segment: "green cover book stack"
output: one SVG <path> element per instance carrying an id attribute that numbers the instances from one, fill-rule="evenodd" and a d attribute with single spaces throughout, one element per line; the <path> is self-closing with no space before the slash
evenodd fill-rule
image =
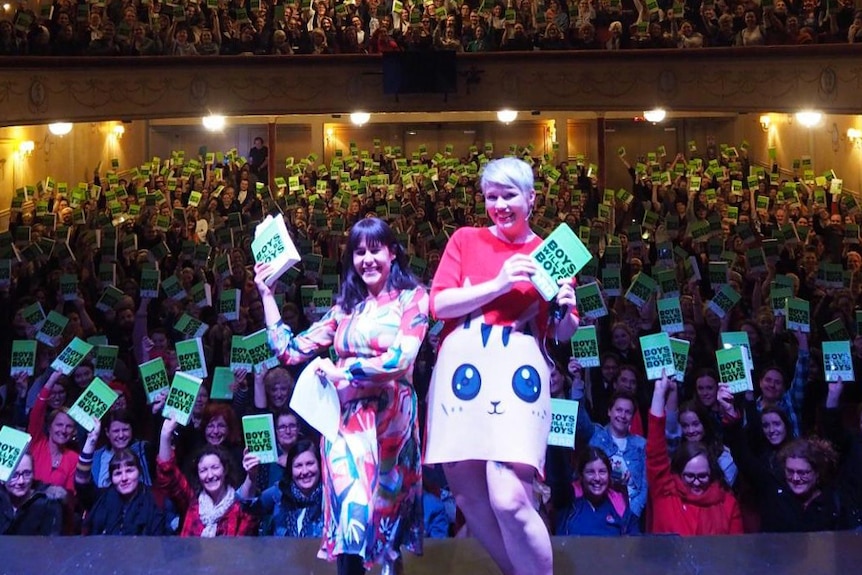
<path id="1" fill-rule="evenodd" d="M 112 389 L 99 377 L 95 377 L 90 384 L 79 397 L 68 411 L 68 415 L 90 433 L 94 427 L 94 418 L 100 420 L 118 398 L 118 394 Z"/>
<path id="2" fill-rule="evenodd" d="M 139 365 L 139 371 L 141 375 L 141 379 L 147 398 L 147 403 L 152 404 L 163 390 L 168 389 L 170 386 L 164 360 L 160 357 L 143 363 Z"/>
<path id="3" fill-rule="evenodd" d="M 556 295 L 559 290 L 558 280 L 574 278 L 581 269 L 592 259 L 592 255 L 567 224 L 560 224 L 530 255 L 536 264 L 537 271 L 531 276 L 531 280 L 544 299 L 549 301 Z"/>
<path id="4" fill-rule="evenodd" d="M 165 419 L 169 419 L 173 417 L 180 425 L 184 426 L 188 425 L 198 392 L 202 383 L 202 379 L 196 377 L 182 372 L 176 372 L 171 385 L 162 414 Z"/>
<path id="5" fill-rule="evenodd" d="M 245 444 L 249 454 L 256 455 L 262 464 L 273 463 L 278 460 L 278 455 L 273 416 L 271 413 L 256 415 L 247 415 L 242 418 L 243 435 Z"/>

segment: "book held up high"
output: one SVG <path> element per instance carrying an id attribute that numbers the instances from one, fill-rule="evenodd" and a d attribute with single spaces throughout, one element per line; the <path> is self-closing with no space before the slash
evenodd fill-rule
<path id="1" fill-rule="evenodd" d="M 194 406 L 196 398 L 202 384 L 202 379 L 179 371 L 175 373 L 162 414 L 165 419 L 169 419 L 173 416 L 180 425 L 184 426 L 188 425 Z"/>
<path id="2" fill-rule="evenodd" d="M 549 301 L 556 295 L 559 290 L 558 280 L 574 278 L 581 269 L 594 257 L 566 223 L 557 227 L 530 255 L 536 264 L 537 271 L 531 276 L 531 280 L 544 299 Z"/>
<path id="3" fill-rule="evenodd" d="M 273 270 L 265 279 L 265 283 L 271 287 L 285 271 L 299 262 L 301 257 L 288 232 L 282 215 L 278 214 L 275 218 L 269 215 L 255 228 L 255 235 L 251 247 L 255 262 L 269 264 Z"/>
<path id="4" fill-rule="evenodd" d="M 8 482 L 11 476 L 15 471 L 22 457 L 26 451 L 31 441 L 31 437 L 29 434 L 9 426 L 4 426 L 0 431 L 0 482 Z"/>
<path id="5" fill-rule="evenodd" d="M 96 376 L 67 412 L 69 416 L 89 432 L 93 430 L 94 426 L 93 419 L 101 419 L 117 399 L 119 394 L 112 389 L 100 377 Z"/>
<path id="6" fill-rule="evenodd" d="M 262 464 L 271 463 L 278 461 L 278 454 L 274 424 L 273 415 L 269 413 L 256 415 L 247 415 L 242 418 L 243 436 L 245 444 L 249 454 L 253 454 L 257 456 Z"/>

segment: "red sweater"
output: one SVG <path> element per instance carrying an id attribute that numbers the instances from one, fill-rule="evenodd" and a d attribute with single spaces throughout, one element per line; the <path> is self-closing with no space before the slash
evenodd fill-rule
<path id="1" fill-rule="evenodd" d="M 171 459 L 167 462 L 157 461 L 157 468 L 156 487 L 164 490 L 177 506 L 184 517 L 180 537 L 200 537 L 205 525 L 200 521 L 200 514 L 198 498 L 177 466 L 175 460 Z M 256 518 L 243 510 L 238 498 L 218 521 L 216 536 L 249 536 L 257 534 L 258 522 Z"/>
<path id="2" fill-rule="evenodd" d="M 674 533 L 684 536 L 738 534 L 743 534 L 742 518 L 739 505 L 733 495 L 727 491 L 717 482 L 713 481 L 705 492 L 699 495 L 692 494 L 680 476 L 672 473 L 665 435 L 665 417 L 659 418 L 649 414 L 649 432 L 647 440 L 647 472 L 649 491 L 652 503 L 652 522 L 651 533 Z"/>

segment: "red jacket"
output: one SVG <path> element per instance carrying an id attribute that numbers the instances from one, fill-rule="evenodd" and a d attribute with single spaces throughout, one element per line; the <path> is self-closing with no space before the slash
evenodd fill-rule
<path id="1" fill-rule="evenodd" d="M 171 459 L 167 462 L 157 461 L 157 468 L 156 487 L 164 490 L 177 506 L 184 517 L 180 537 L 200 537 L 204 527 L 200 517 L 198 498 L 177 466 L 175 460 Z M 242 509 L 238 498 L 224 515 L 220 518 L 217 525 L 216 536 L 249 536 L 257 534 L 258 523 L 256 518 Z"/>
<path id="2" fill-rule="evenodd" d="M 717 481 L 713 481 L 705 492 L 699 495 L 692 494 L 688 487 L 679 475 L 672 473 L 665 435 L 665 417 L 659 418 L 649 414 L 649 432 L 647 440 L 647 468 L 648 488 L 652 503 L 652 520 L 651 533 L 675 533 L 683 536 L 737 534 L 743 534 L 742 517 L 738 503 L 732 494 L 721 486 Z"/>

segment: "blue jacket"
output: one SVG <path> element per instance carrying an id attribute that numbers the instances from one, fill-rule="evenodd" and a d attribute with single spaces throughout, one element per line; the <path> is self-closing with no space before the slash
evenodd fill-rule
<path id="1" fill-rule="evenodd" d="M 629 434 L 625 450 L 621 452 L 613 440 L 609 427 L 592 423 L 581 401 L 578 408 L 578 417 L 576 429 L 576 443 L 586 443 L 601 450 L 610 458 L 619 455 L 625 462 L 630 476 L 627 485 L 630 511 L 639 518 L 643 513 L 647 500 L 646 453 L 646 441 L 643 437 Z"/>

